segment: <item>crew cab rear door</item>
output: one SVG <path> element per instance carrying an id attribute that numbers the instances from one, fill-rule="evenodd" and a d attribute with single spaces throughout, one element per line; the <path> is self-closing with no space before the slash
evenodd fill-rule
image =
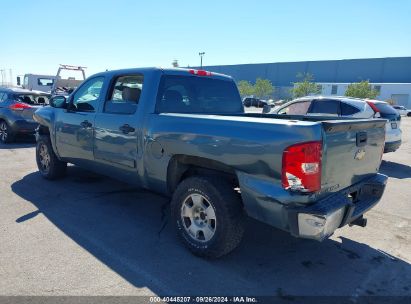
<path id="1" fill-rule="evenodd" d="M 120 75 L 113 77 L 103 106 L 96 116 L 95 124 L 94 147 L 94 159 L 107 165 L 116 167 L 120 169 L 131 169 L 135 172 L 138 148 L 137 147 L 137 127 L 138 123 L 137 114 L 138 105 L 143 85 L 143 74 L 133 73 L 134 74 Z"/>

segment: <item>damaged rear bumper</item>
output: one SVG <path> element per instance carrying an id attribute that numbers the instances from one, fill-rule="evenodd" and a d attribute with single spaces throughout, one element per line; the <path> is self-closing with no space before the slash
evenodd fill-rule
<path id="1" fill-rule="evenodd" d="M 349 187 L 327 197 L 309 206 L 297 207 L 289 207 L 286 210 L 288 216 L 289 228 L 291 234 L 297 237 L 314 239 L 320 241 L 330 236 L 338 228 L 351 223 L 355 224 L 355 221 L 362 218 L 363 214 L 377 204 L 383 195 L 388 177 L 381 174 L 377 174 L 372 177 L 355 185 Z"/>

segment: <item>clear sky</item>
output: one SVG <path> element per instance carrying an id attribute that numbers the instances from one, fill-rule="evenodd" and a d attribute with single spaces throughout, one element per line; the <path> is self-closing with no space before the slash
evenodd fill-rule
<path id="1" fill-rule="evenodd" d="M 113 1 L 69 0 L 62 1 L 54 0 L 2 0 L 0 7 L 0 69 L 13 69 L 13 75 L 28 73 L 55 74 L 59 63 L 88 66 L 87 75 L 107 69 L 149 66 L 170 66 L 174 58 L 179 61 L 180 66 L 199 65 L 199 51 L 205 51 L 204 65 L 212 65 L 315 60 L 411 56 L 411 0 L 343 0 L 278 1 L 222 0 L 217 1 L 173 0 L 142 1 L 122 0 Z"/>

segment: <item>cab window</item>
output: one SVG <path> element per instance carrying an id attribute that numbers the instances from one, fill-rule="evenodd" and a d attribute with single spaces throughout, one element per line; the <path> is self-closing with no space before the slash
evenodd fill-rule
<path id="1" fill-rule="evenodd" d="M 241 99 L 234 81 L 219 79 L 205 77 L 187 76 L 163 75 L 161 80 L 157 97 L 156 110 L 157 113 L 198 113 L 213 114 L 217 113 L 221 114 L 226 113 L 243 113 L 244 111 Z"/>
<path id="2" fill-rule="evenodd" d="M 50 78 L 38 78 L 37 80 L 37 84 L 40 86 L 52 86 L 54 82 L 54 80 Z"/>

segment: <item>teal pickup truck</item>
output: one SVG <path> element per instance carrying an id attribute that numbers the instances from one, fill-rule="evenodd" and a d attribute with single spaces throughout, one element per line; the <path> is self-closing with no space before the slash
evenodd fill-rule
<path id="1" fill-rule="evenodd" d="M 39 171 L 45 179 L 57 179 L 65 174 L 67 163 L 71 163 L 171 197 L 171 213 L 172 223 L 184 244 L 196 255 L 207 257 L 219 257 L 231 251 L 241 242 L 246 215 L 288 232 L 293 236 L 321 240 L 327 238 L 338 228 L 347 224 L 365 226 L 366 220 L 362 215 L 380 201 L 388 178 L 378 172 L 384 147 L 385 120 L 379 119 L 344 120 L 335 117 L 262 114 L 246 114 L 236 85 L 231 77 L 202 70 L 181 69 L 140 68 L 105 72 L 91 76 L 68 97 L 58 96 L 51 99 L 50 106 L 35 111 L 34 119 L 38 122 L 36 156 Z"/>

